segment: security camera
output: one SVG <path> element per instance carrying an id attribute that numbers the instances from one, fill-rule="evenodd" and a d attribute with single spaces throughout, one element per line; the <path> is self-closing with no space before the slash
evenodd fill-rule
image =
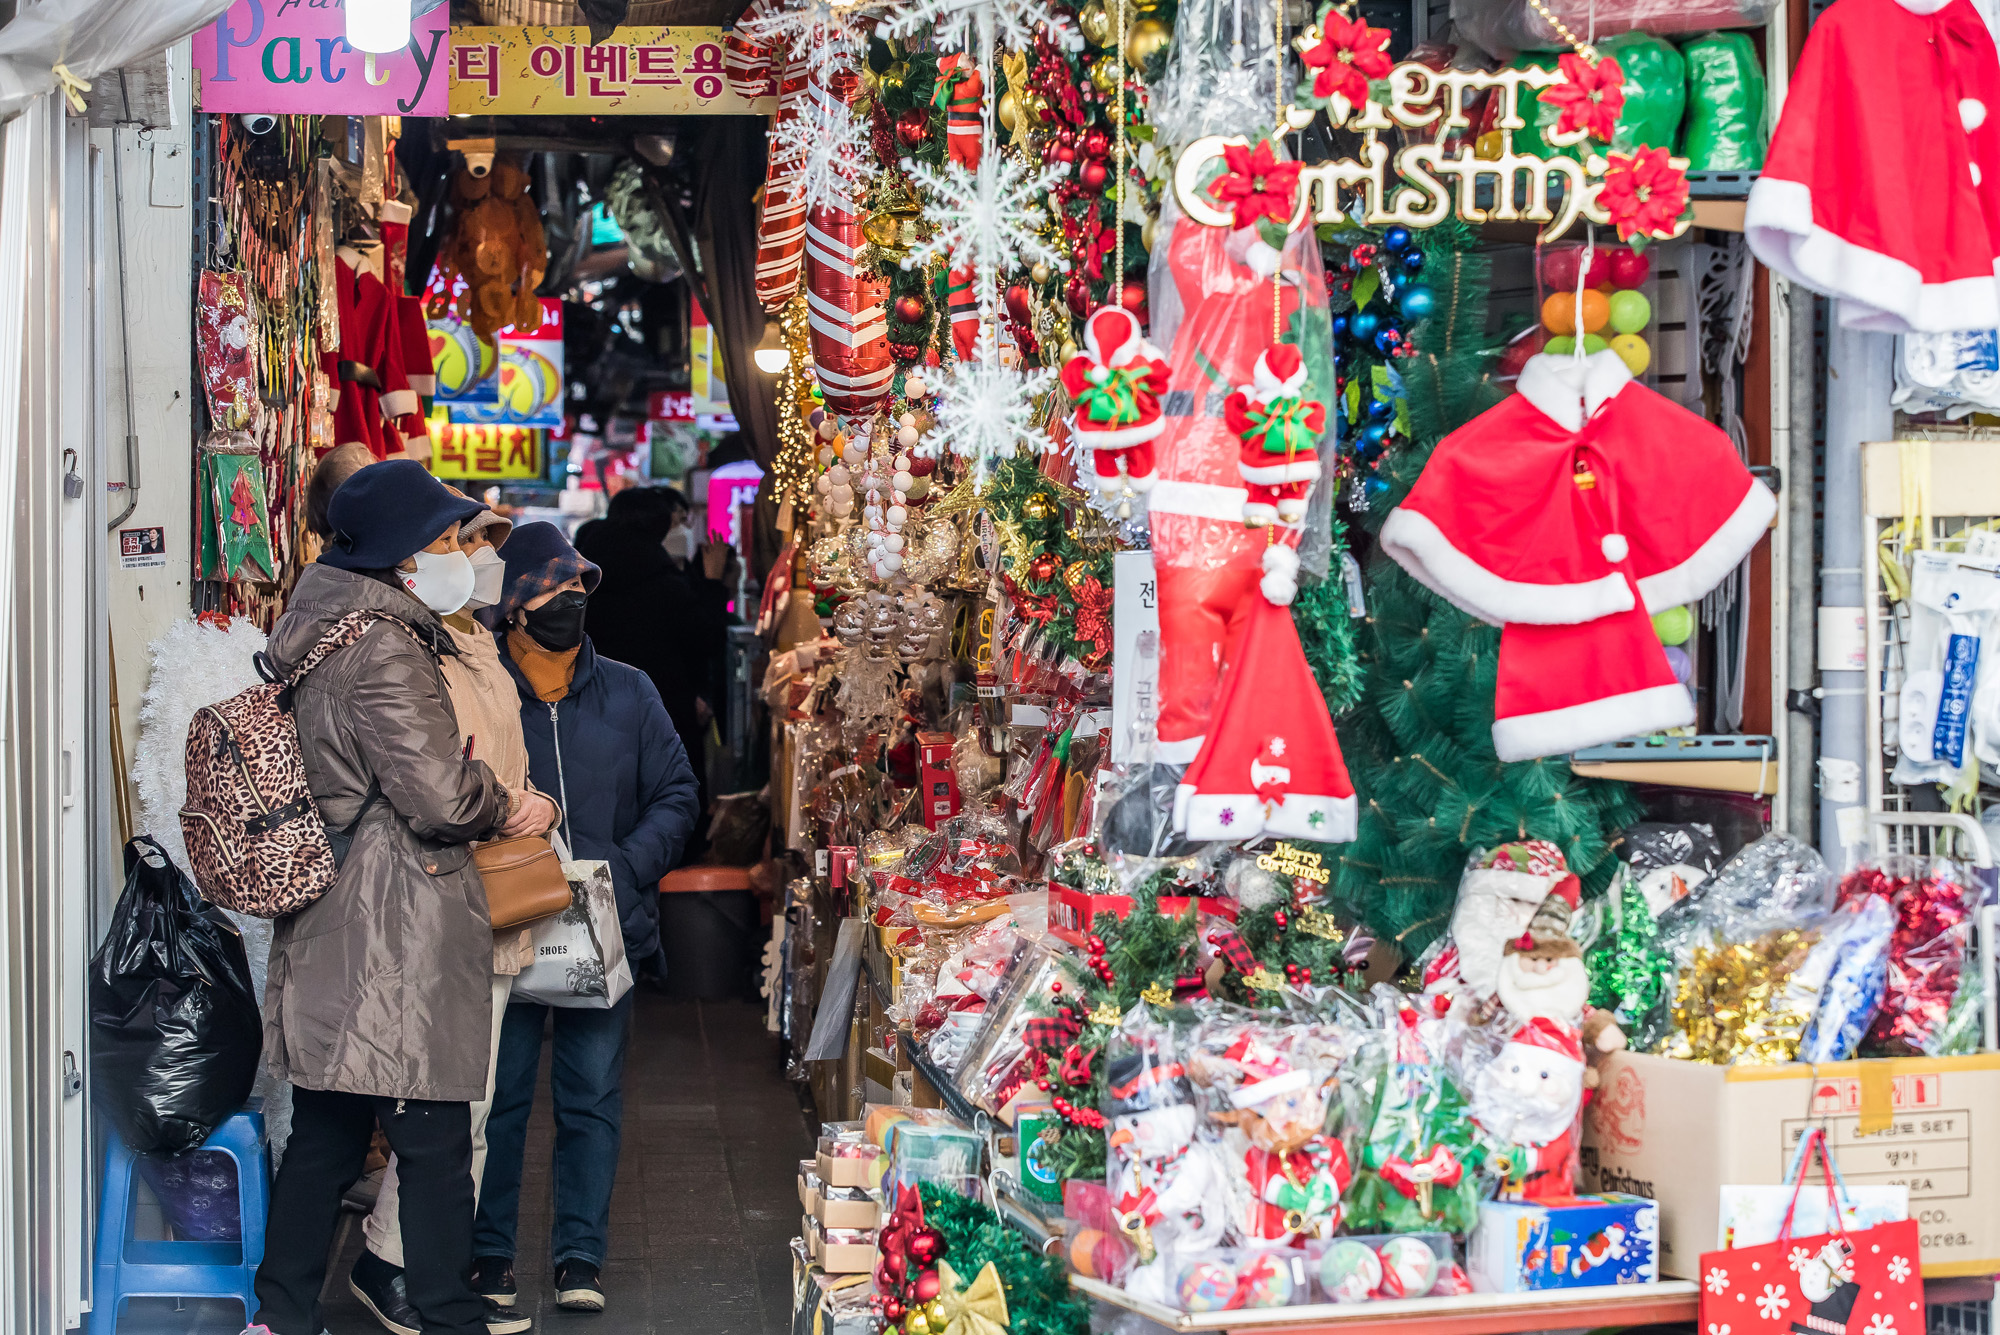
<path id="1" fill-rule="evenodd" d="M 277 116 L 269 114 L 244 114 L 237 117 L 240 126 L 247 133 L 254 136 L 262 136 L 272 131 L 277 126 Z"/>
<path id="2" fill-rule="evenodd" d="M 495 154 L 489 150 L 485 152 L 466 152 L 465 157 L 468 171 L 474 178 L 482 178 L 490 174 Z"/>

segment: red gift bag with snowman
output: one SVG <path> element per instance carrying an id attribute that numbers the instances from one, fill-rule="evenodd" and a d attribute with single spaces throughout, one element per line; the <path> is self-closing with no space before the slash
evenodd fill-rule
<path id="1" fill-rule="evenodd" d="M 1816 1157 L 1823 1169 L 1830 1208 L 1827 1216 L 1837 1222 L 1842 1217 L 1835 1192 L 1839 1177 L 1826 1148 L 1824 1129 L 1810 1130 L 1794 1163 L 1792 1200 L 1777 1242 L 1702 1254 L 1700 1261 L 1700 1330 L 1731 1335 L 1922 1335 L 1925 1331 L 1918 1223 L 1908 1220 L 1793 1239 L 1791 1221 L 1807 1172 Z"/>

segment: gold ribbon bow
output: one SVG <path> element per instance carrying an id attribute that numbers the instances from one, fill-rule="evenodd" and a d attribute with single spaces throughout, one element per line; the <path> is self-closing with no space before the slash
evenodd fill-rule
<path id="1" fill-rule="evenodd" d="M 941 1335 L 1006 1335 L 1009 1320 L 1004 1289 L 994 1263 L 990 1261 L 984 1265 L 969 1287 L 962 1288 L 959 1278 L 948 1262 L 940 1260 L 938 1267 L 940 1284 L 939 1300 L 946 1316 Z"/>
<path id="2" fill-rule="evenodd" d="M 63 63 L 56 63 L 51 68 L 52 75 L 75 113 L 83 114 L 89 110 L 82 94 L 91 90 L 92 86 L 91 82 L 77 77 Z"/>

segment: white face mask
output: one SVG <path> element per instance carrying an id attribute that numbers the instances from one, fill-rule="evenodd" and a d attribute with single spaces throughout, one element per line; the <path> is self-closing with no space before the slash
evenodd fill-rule
<path id="1" fill-rule="evenodd" d="M 475 570 L 464 552 L 455 550 L 441 555 L 421 551 L 415 554 L 416 569 L 412 572 L 397 572 L 406 589 L 433 611 L 445 615 L 456 612 L 466 604 L 475 588 Z"/>
<path id="2" fill-rule="evenodd" d="M 671 529 L 662 541 L 662 545 L 668 554 L 685 561 L 692 560 L 697 552 L 696 534 L 691 526 L 683 526 Z"/>
<path id="3" fill-rule="evenodd" d="M 502 595 L 505 579 L 504 561 L 497 550 L 489 546 L 479 548 L 469 554 L 469 560 L 474 572 L 473 591 L 466 604 L 467 608 L 475 610 L 497 605 Z"/>

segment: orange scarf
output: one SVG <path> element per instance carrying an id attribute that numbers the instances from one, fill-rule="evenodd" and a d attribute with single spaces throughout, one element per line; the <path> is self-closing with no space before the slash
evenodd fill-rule
<path id="1" fill-rule="evenodd" d="M 547 650 L 518 626 L 509 626 L 507 644 L 510 655 L 543 703 L 559 701 L 566 698 L 580 646 L 561 651 Z"/>

